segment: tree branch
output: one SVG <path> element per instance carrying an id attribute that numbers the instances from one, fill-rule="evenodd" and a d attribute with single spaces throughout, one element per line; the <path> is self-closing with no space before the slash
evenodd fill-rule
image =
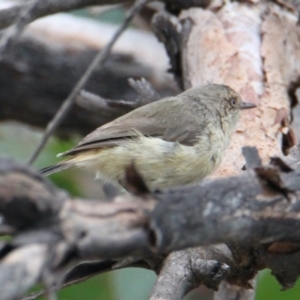
<path id="1" fill-rule="evenodd" d="M 82 260 L 118 260 L 128 256 L 134 257 L 128 262 L 134 263 L 192 246 L 202 246 L 214 243 L 227 243 L 232 251 L 232 257 L 223 251 L 192 250 L 171 255 L 161 267 L 147 264 L 159 273 L 158 281 L 153 293 L 154 300 L 160 292 L 161 280 L 172 281 L 177 276 L 177 281 L 181 277 L 180 272 L 176 275 L 166 276 L 173 273 L 176 261 L 178 257 L 195 257 L 195 266 L 202 266 L 198 276 L 193 265 L 193 258 L 187 266 L 187 260 L 183 258 L 181 268 L 194 270 L 185 274 L 190 280 L 182 281 L 182 285 L 174 295 L 182 295 L 191 288 L 202 283 L 215 289 L 224 275 L 229 283 L 247 288 L 251 287 L 250 281 L 260 269 L 270 268 L 284 288 L 292 286 L 300 274 L 300 234 L 294 230 L 300 224 L 300 196 L 300 173 L 296 171 L 288 171 L 279 164 L 256 168 L 241 176 L 225 178 L 170 190 L 153 192 L 144 199 L 130 195 L 117 197 L 112 202 L 86 201 L 70 199 L 68 195 L 58 190 L 46 180 L 28 169 L 6 160 L 1 160 L 0 169 L 0 213 L 4 220 L 4 225 L 10 227 L 14 237 L 11 242 L 4 244 L 0 251 L 1 266 L 10 256 L 31 245 L 43 244 L 48 251 L 41 264 L 56 278 L 62 278 L 66 269 Z M 33 273 L 31 278 L 42 278 L 41 270 Z M 220 269 L 215 273 L 208 272 L 209 268 L 219 265 Z M 122 263 L 117 267 L 123 267 L 127 265 Z M 23 263 L 20 257 L 20 269 Z"/>
<path id="2" fill-rule="evenodd" d="M 18 17 L 15 24 L 5 31 L 0 40 L 0 61 L 1 61 L 6 53 L 7 52 L 13 47 L 21 35 L 26 25 L 30 22 L 31 18 L 31 15 L 34 10 L 35 7 L 37 7 L 38 3 L 42 1 L 39 0 L 32 0 L 23 10 L 19 11 Z"/>
<path id="3" fill-rule="evenodd" d="M 223 261 L 229 262 L 230 260 L 215 248 L 211 246 L 206 247 L 188 249 L 184 251 L 179 251 L 171 253 L 165 260 L 155 284 L 151 295 L 150 300 L 180 300 L 189 292 L 201 284 L 205 284 L 208 287 L 216 290 L 222 280 L 226 278 L 230 268 L 227 264 L 222 262 Z"/>
<path id="4" fill-rule="evenodd" d="M 1 262 L 0 269 L 0 280 L 3 285 L 1 292 L 0 299 L 18 299 L 38 280 L 44 266 L 47 249 L 44 245 L 40 244 L 30 244 L 32 245 L 25 246 L 12 252 L 12 253 L 7 255 Z M 15 286 L 19 286 L 16 290 Z M 34 260 L 31 258 L 34 257 Z"/>
<path id="5" fill-rule="evenodd" d="M 33 21 L 39 18 L 56 13 L 69 11 L 85 7 L 95 5 L 118 4 L 135 2 L 132 0 L 67 0 L 63 1 L 55 0 L 43 0 L 45 1 L 40 1 L 30 15 L 30 18 L 28 19 L 28 23 Z M 26 10 L 31 3 L 27 4 L 21 4 L 13 6 L 13 7 L 0 10 L 0 29 L 6 28 L 14 23 L 22 11 Z M 170 10 L 178 12 L 182 9 L 186 9 L 192 7 L 201 7 L 206 8 L 212 0 L 165 0 L 166 5 Z"/>
<path id="6" fill-rule="evenodd" d="M 125 3 L 130 1 L 122 0 L 69 0 L 65 1 L 53 0 L 48 0 L 44 1 L 39 1 L 30 15 L 27 24 L 39 18 L 49 15 L 57 13 L 62 12 L 73 10 L 85 7 L 92 5 L 99 5 Z M 3 29 L 13 24 L 16 20 L 22 11 L 26 10 L 32 3 L 26 4 L 22 4 L 16 5 L 12 7 L 0 10 L 0 29 Z"/>
<path id="7" fill-rule="evenodd" d="M 54 41 L 46 37 L 46 42 L 41 43 L 38 37 L 33 38 L 29 35 L 19 40 L 18 44 L 0 64 L 0 91 L 1 95 L 0 106 L 4 108 L 0 110 L 0 120 L 15 120 L 35 126 L 44 128 L 59 108 L 64 98 L 66 98 L 70 90 L 95 56 L 97 51 L 89 46 L 89 42 L 83 43 L 76 39 L 75 44 L 80 45 L 80 49 L 72 48 L 70 42 L 60 45 L 58 41 Z M 114 100 L 110 100 L 102 103 L 101 107 L 91 109 L 86 103 L 90 103 L 89 99 L 77 102 L 66 117 L 57 132 L 64 135 L 68 135 L 73 133 L 86 134 L 97 127 L 110 121 L 149 101 L 149 97 L 142 93 L 140 88 L 138 92 L 128 84 L 128 78 L 146 78 L 162 96 L 175 93 L 171 79 L 167 80 L 164 76 L 158 76 L 165 67 L 162 63 L 162 70 L 158 70 L 150 63 L 141 63 L 142 57 L 136 57 L 130 49 L 128 54 L 122 53 L 116 49 L 105 66 L 97 67 L 87 83 L 85 88 L 89 91 Z M 157 44 L 146 35 L 144 41 L 160 59 L 165 59 L 164 55 L 160 56 L 160 49 L 156 49 Z M 132 37 L 128 36 L 123 41 L 126 48 L 132 43 Z M 52 32 L 44 23 L 43 29 L 47 28 L 52 35 L 57 36 L 56 31 Z M 69 34 L 73 37 L 76 33 L 76 26 Z M 98 25 L 95 30 L 103 30 L 108 29 Z M 60 37 L 67 41 L 71 38 L 67 35 Z M 141 84 L 146 91 L 150 88 L 145 84 Z M 68 25 L 72 26 L 76 18 Z M 56 25 L 59 20 L 53 20 Z M 89 39 L 95 39 L 92 34 Z M 13 90 L 11 86 L 19 87 Z M 151 99 L 157 98 L 156 94 Z M 84 23 L 82 27 L 88 25 Z"/>
<path id="8" fill-rule="evenodd" d="M 220 284 L 220 288 L 219 291 L 215 292 L 214 295 L 214 300 L 234 299 L 237 300 L 254 300 L 255 298 L 255 287 L 253 283 L 253 289 L 240 289 L 242 288 L 236 286 L 230 285 L 224 281 Z M 251 281 L 255 284 L 254 280 Z"/>

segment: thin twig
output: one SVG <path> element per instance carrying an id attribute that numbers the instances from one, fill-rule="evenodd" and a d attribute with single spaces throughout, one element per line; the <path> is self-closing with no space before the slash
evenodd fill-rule
<path id="1" fill-rule="evenodd" d="M 23 31 L 25 27 L 31 20 L 31 14 L 34 9 L 40 0 L 34 0 L 26 6 L 24 10 L 21 10 L 19 15 L 14 25 L 6 30 L 2 36 L 0 40 L 0 60 L 1 62 L 4 56 L 4 53 L 7 53 L 10 48 L 14 46 L 16 42 L 19 38 Z"/>
<path id="2" fill-rule="evenodd" d="M 39 144 L 33 154 L 31 158 L 29 159 L 28 164 L 31 165 L 36 159 L 46 144 L 48 140 L 55 130 L 60 124 L 72 106 L 75 101 L 76 96 L 84 86 L 91 75 L 93 71 L 97 66 L 102 65 L 107 59 L 113 46 L 118 39 L 128 26 L 133 18 L 140 10 L 148 0 L 136 0 L 135 2 L 128 12 L 126 17 L 121 25 L 114 35 L 109 43 L 98 53 L 94 59 L 73 89 L 62 105 L 53 119 L 49 122 L 45 132 Z"/>

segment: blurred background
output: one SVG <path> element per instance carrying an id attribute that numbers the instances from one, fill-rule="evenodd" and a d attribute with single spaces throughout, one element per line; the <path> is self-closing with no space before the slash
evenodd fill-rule
<path id="1" fill-rule="evenodd" d="M 122 270 L 115 271 L 102 275 L 96 276 L 78 285 L 69 287 L 58 293 L 58 299 L 63 300 L 103 300 L 147 300 L 156 278 L 155 274 L 151 271 L 133 268 L 130 268 Z M 37 129 L 23 124 L 10 121 L 0 122 L 0 154 L 9 156 L 21 162 L 26 162 L 33 152 L 41 137 L 41 131 Z M 98 199 L 102 194 L 101 185 L 94 181 L 94 175 L 83 171 L 71 170 L 52 175 L 50 178 L 56 185 L 66 190 L 73 196 L 78 196 L 90 199 Z M 279 299 L 292 300 L 300 298 L 300 283 L 290 290 L 284 291 L 280 291 L 280 286 L 272 276 L 268 270 L 260 272 L 258 277 L 257 294 L 256 299 L 261 300 L 270 299 L 275 300 Z M 73 135 L 69 135 L 62 139 L 56 138 L 52 138 L 34 165 L 34 168 L 39 169 L 57 162 L 56 155 L 68 149 L 77 143 L 81 138 L 81 136 Z M 105 9 L 91 8 L 73 12 L 73 14 L 81 18 L 89 18 L 99 22 L 119 23 L 124 16 L 124 10 L 120 7 L 106 7 Z M 207 299 L 212 299 L 212 292 L 204 287 L 201 287 L 191 293 L 185 298 L 186 300 Z M 14 88 L 19 89 L 16 85 Z"/>

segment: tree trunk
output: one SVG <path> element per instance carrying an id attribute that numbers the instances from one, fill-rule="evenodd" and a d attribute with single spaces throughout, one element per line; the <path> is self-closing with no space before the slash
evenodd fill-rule
<path id="1" fill-rule="evenodd" d="M 287 154 L 289 148 L 295 144 L 294 135 L 290 125 L 292 108 L 296 103 L 295 89 L 299 83 L 300 66 L 299 62 L 300 58 L 300 30 L 297 24 L 297 15 L 282 9 L 274 3 L 265 2 L 254 5 L 229 1 L 221 8 L 213 11 L 194 8 L 182 13 L 181 19 L 190 18 L 193 24 L 189 38 L 182 52 L 184 80 L 185 87 L 204 85 L 211 82 L 229 85 L 242 95 L 243 100 L 257 104 L 257 109 L 242 112 L 241 117 L 221 165 L 212 177 L 229 176 L 240 173 L 245 163 L 241 150 L 243 146 L 255 146 L 259 151 L 260 156 L 265 164 L 273 155 Z M 251 290 L 245 290 L 223 283 L 215 294 L 215 299 L 255 299 L 255 293 Z"/>
<path id="2" fill-rule="evenodd" d="M 299 60 L 300 56 L 300 30 L 297 24 L 297 15 L 282 9 L 274 3 L 266 2 L 250 5 L 246 3 L 229 2 L 216 12 L 200 9 L 191 9 L 182 14 L 181 18 L 191 18 L 194 24 L 183 54 L 185 87 L 201 85 L 211 82 L 229 85 L 242 95 L 243 100 L 257 104 L 257 108 L 243 112 L 228 150 L 215 176 L 227 176 L 239 173 L 245 163 L 240 149 L 245 145 L 256 146 L 262 159 L 265 163 L 272 156 L 287 152 L 289 147 L 294 144 L 293 133 L 289 125 L 291 118 L 291 107 L 296 103 L 295 90 L 296 84 L 299 80 L 300 68 Z"/>

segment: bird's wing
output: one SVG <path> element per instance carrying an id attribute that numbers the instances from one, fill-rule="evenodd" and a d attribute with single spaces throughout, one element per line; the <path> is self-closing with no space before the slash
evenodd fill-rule
<path id="1" fill-rule="evenodd" d="M 139 108 L 117 119 L 98 128 L 83 139 L 77 146 L 62 154 L 61 156 L 72 155 L 79 153 L 86 150 L 104 148 L 122 144 L 130 139 L 137 138 L 140 134 L 146 136 L 155 137 L 159 137 L 167 141 L 176 141 L 182 144 L 191 146 L 197 141 L 197 137 L 204 126 L 197 118 L 182 118 L 183 113 L 180 99 L 171 97 Z M 166 120 L 162 107 L 168 109 L 172 112 Z"/>

